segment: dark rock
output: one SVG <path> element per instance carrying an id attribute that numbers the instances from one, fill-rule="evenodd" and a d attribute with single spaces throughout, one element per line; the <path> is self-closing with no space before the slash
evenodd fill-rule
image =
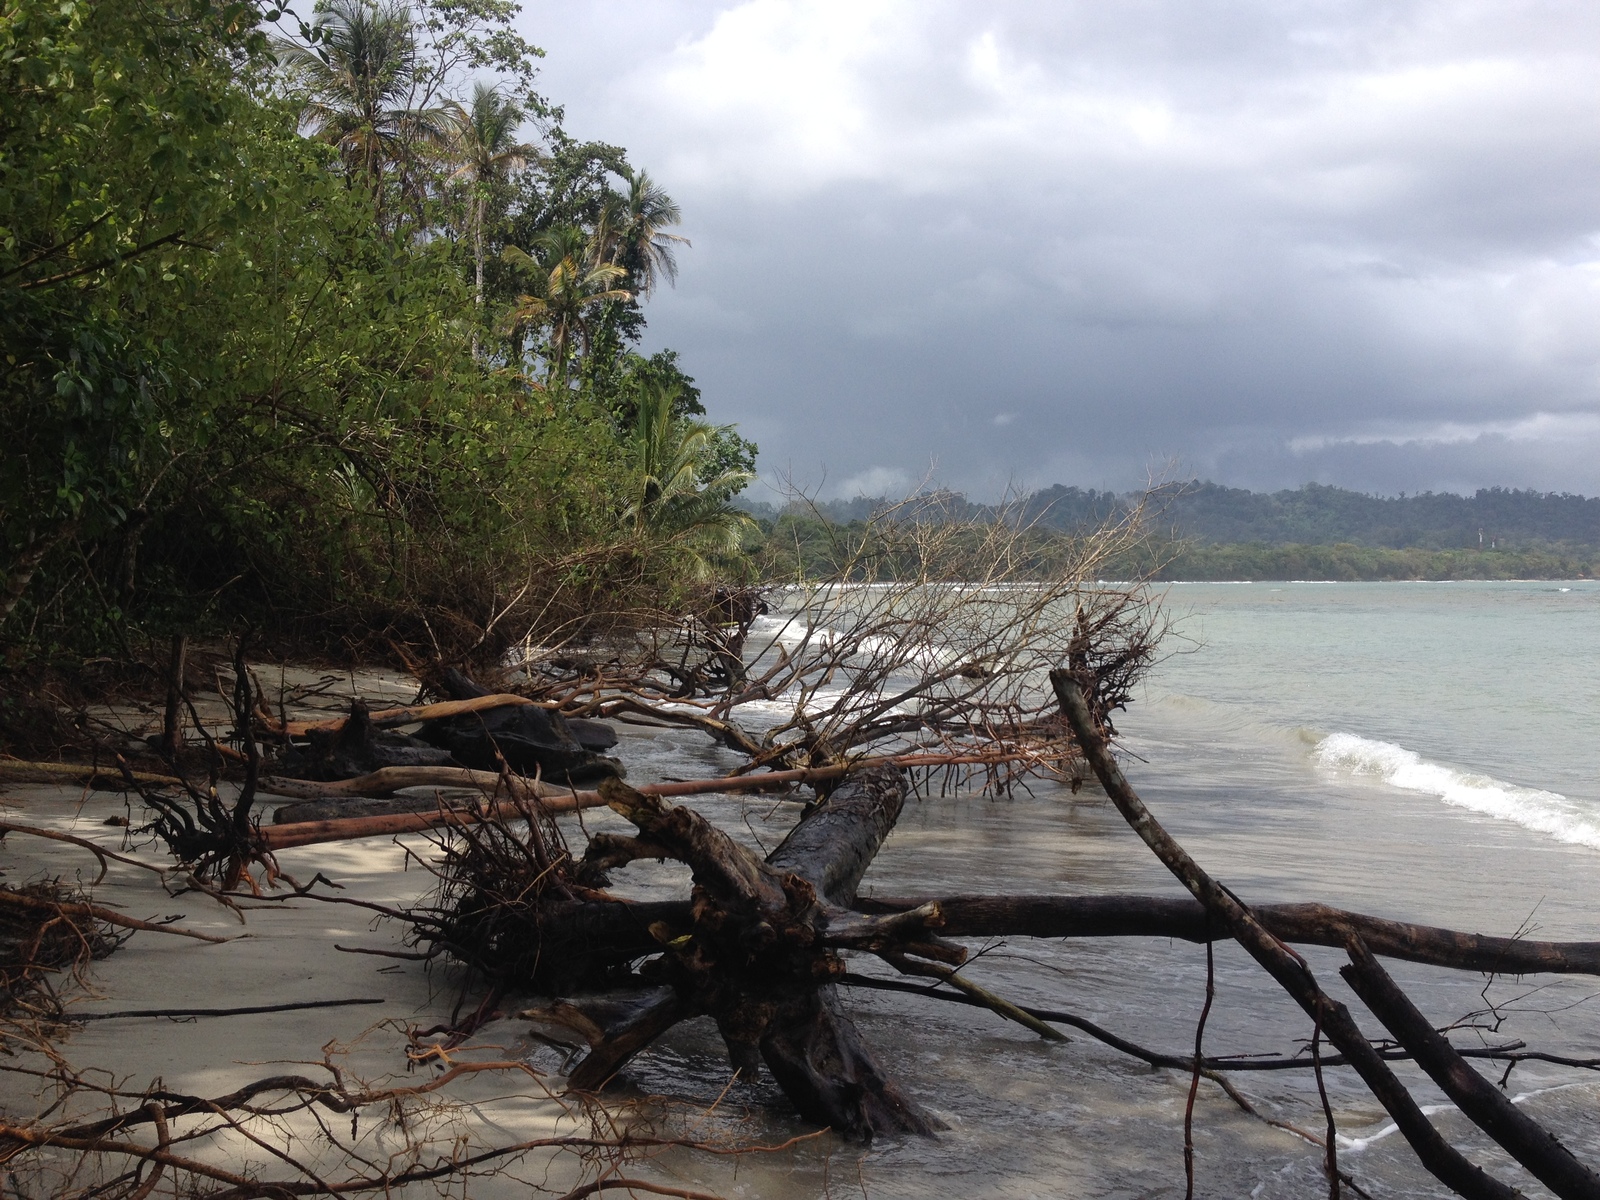
<path id="1" fill-rule="evenodd" d="M 329 781 L 354 778 L 388 766 L 428 766 L 457 765 L 448 750 L 402 734 L 377 730 L 372 726 L 365 703 L 358 699 L 352 702 L 350 715 L 339 730 L 334 732 L 310 731 L 307 745 L 291 747 L 279 772 L 287 777 L 319 781 Z"/>
<path id="2" fill-rule="evenodd" d="M 623 773 L 619 763 L 592 752 L 615 744 L 616 732 L 596 722 L 583 722 L 609 733 L 611 740 L 592 747 L 586 746 L 560 714 L 530 704 L 499 708 L 424 723 L 416 735 L 424 742 L 448 751 L 457 764 L 480 770 L 500 771 L 502 757 L 513 772 L 555 781 L 578 783 Z M 453 700 L 466 700 L 492 694 L 457 670 L 448 667 L 438 675 L 441 686 Z"/>
<path id="3" fill-rule="evenodd" d="M 586 749 L 597 752 L 609 749 L 616 745 L 619 739 L 618 734 L 614 727 L 605 722 L 580 718 L 566 718 L 566 724 L 573 737 Z"/>

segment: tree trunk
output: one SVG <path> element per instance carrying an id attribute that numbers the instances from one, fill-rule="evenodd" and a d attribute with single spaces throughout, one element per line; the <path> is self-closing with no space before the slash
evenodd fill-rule
<path id="1" fill-rule="evenodd" d="M 695 813 L 608 779 L 600 788 L 612 807 L 636 825 L 652 856 L 664 853 L 691 866 L 695 883 L 686 936 L 657 923 L 648 930 L 658 947 L 665 941 L 668 951 L 660 966 L 681 1001 L 682 1009 L 653 1005 L 648 1019 L 601 1041 L 573 1075 L 579 1083 L 608 1077 L 679 1015 L 707 1014 L 717 1021 L 735 1070 L 747 1079 L 763 1060 L 802 1115 L 861 1141 L 880 1133 L 930 1133 L 940 1125 L 917 1107 L 879 1065 L 840 1006 L 833 980 L 844 973 L 843 963 L 825 942 L 829 915 L 850 916 L 843 909 L 903 807 L 906 785 L 902 772 L 883 769 L 856 774 L 807 812 L 790 836 L 765 863 Z M 593 915 L 637 932 L 638 918 L 619 905 L 617 911 Z M 626 858 L 614 839 L 601 845 L 608 859 Z"/>
<path id="2" fill-rule="evenodd" d="M 1449 1187 L 1471 1200 L 1512 1200 L 1518 1193 L 1471 1162 L 1440 1135 L 1416 1102 L 1372 1046 L 1343 1004 L 1325 994 L 1305 961 L 1265 928 L 1248 906 L 1210 876 L 1154 818 L 1113 759 L 1080 684 L 1070 671 L 1054 670 L 1050 677 L 1063 713 L 1106 794 L 1139 837 L 1212 916 L 1222 921 L 1234 938 L 1314 1021 L 1314 1028 L 1339 1049 L 1389 1114 L 1426 1168 Z M 1330 1175 L 1334 1168 L 1332 1139 L 1328 1143 Z"/>

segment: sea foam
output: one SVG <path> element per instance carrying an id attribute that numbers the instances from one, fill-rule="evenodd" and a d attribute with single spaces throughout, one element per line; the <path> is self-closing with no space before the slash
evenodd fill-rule
<path id="1" fill-rule="evenodd" d="M 1563 842 L 1600 849 L 1600 822 L 1591 808 L 1555 792 L 1520 786 L 1429 760 L 1399 745 L 1341 732 L 1324 737 L 1314 748 L 1313 757 L 1322 767 L 1358 776 L 1373 777 L 1400 789 L 1436 796 L 1445 803 L 1491 817 L 1515 823 Z"/>

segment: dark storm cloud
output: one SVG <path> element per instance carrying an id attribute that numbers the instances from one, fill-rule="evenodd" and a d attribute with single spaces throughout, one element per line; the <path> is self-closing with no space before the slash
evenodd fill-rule
<path id="1" fill-rule="evenodd" d="M 1322 480 L 1394 491 L 1501 484 L 1600 491 L 1600 118 L 1592 90 L 1600 63 L 1600 7 L 1585 3 L 1095 3 L 599 3 L 530 5 L 526 31 L 550 50 L 545 81 L 577 134 L 621 142 L 681 200 L 691 238 L 678 288 L 651 301 L 652 342 L 678 347 L 719 419 L 736 420 L 763 445 L 763 470 L 872 491 L 916 480 L 935 461 L 943 481 L 989 494 L 1011 481 L 1127 487 L 1170 467 L 1258 488 Z"/>

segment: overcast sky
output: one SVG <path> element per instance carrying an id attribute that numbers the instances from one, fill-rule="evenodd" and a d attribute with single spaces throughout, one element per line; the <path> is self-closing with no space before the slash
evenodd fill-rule
<path id="1" fill-rule="evenodd" d="M 1155 472 L 1268 489 L 1319 481 L 1390 493 L 1500 485 L 1600 492 L 1600 3 L 1460 0 L 1142 0 L 698 2 L 691 0 L 529 0 L 523 32 L 549 51 L 541 81 L 575 135 L 621 144 L 680 201 L 689 238 L 677 287 L 650 301 L 648 348 L 676 347 L 718 421 L 735 421 L 762 446 L 762 469 L 848 496 L 900 490 L 928 473 L 986 499 L 1011 484 L 1132 488 Z"/>

